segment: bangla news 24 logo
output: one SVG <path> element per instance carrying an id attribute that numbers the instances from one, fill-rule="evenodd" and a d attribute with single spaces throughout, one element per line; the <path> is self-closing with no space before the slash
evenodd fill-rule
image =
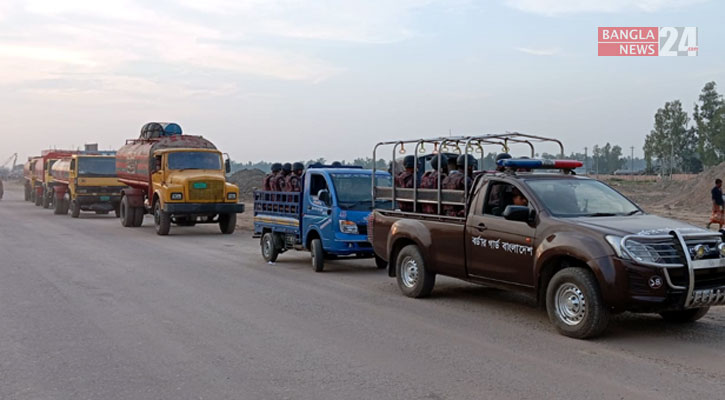
<path id="1" fill-rule="evenodd" d="M 697 27 L 598 27 L 598 56 L 698 56 Z"/>

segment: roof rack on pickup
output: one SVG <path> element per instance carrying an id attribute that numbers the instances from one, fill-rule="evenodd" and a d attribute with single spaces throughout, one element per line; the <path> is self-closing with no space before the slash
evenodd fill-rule
<path id="1" fill-rule="evenodd" d="M 557 139 L 514 132 L 507 132 L 503 134 L 472 135 L 441 137 L 426 139 L 414 139 L 383 142 L 376 144 L 373 150 L 373 160 L 377 160 L 378 147 L 392 146 L 392 155 L 390 172 L 393 177 L 393 187 L 379 186 L 373 181 L 372 186 L 373 208 L 378 200 L 387 200 L 391 202 L 391 209 L 395 210 L 397 205 L 400 201 L 412 203 L 414 213 L 419 212 L 418 203 L 436 204 L 440 215 L 443 205 L 453 205 L 464 206 L 468 203 L 469 194 L 468 179 L 464 179 L 465 185 L 464 190 L 450 190 L 441 188 L 442 180 L 438 179 L 438 189 L 418 189 L 419 165 L 418 159 L 426 157 L 427 150 L 426 145 L 433 146 L 431 154 L 437 155 L 439 166 L 441 162 L 441 154 L 450 152 L 459 155 L 475 153 L 479 153 L 478 168 L 482 167 L 481 158 L 485 156 L 483 147 L 492 145 L 501 147 L 504 152 L 510 152 L 510 145 L 528 145 L 532 159 L 536 155 L 534 143 L 551 143 L 558 145 L 561 157 L 565 156 L 562 142 Z M 406 145 L 413 148 L 412 154 L 416 159 L 414 166 L 414 188 L 396 188 L 395 181 L 397 165 L 396 158 L 408 152 Z M 468 157 L 465 157 L 465 175 L 468 176 Z M 373 165 L 373 177 L 377 168 Z"/>

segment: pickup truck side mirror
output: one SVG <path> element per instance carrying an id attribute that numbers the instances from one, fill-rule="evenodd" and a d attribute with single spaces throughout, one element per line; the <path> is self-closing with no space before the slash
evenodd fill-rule
<path id="1" fill-rule="evenodd" d="M 509 205 L 505 209 L 502 214 L 502 215 L 506 220 L 510 220 L 531 223 L 534 221 L 536 215 L 535 211 L 526 206 Z"/>
<path id="2" fill-rule="evenodd" d="M 231 166 L 230 159 L 227 158 L 225 161 L 225 170 L 228 175 L 231 171 Z"/>
<path id="3" fill-rule="evenodd" d="M 317 195 L 318 199 L 326 205 L 329 206 L 331 205 L 329 191 L 326 189 L 321 189 L 318 193 Z"/>

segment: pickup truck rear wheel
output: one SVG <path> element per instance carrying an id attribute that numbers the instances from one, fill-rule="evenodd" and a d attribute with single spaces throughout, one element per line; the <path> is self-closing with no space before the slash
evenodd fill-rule
<path id="1" fill-rule="evenodd" d="M 408 245 L 399 252 L 396 262 L 396 278 L 399 288 L 406 296 L 414 298 L 420 298 L 428 296 L 433 289 L 436 276 L 427 270 L 425 263 L 420 251 L 416 245 Z"/>
<path id="2" fill-rule="evenodd" d="M 596 279 L 591 271 L 581 268 L 571 267 L 560 270 L 553 276 L 547 288 L 546 299 L 546 305 L 549 317 L 551 321 L 559 332 L 566 336 L 582 339 L 594 337 L 602 333 L 607 327 L 609 320 L 609 312 L 603 301 Z"/>
<path id="3" fill-rule="evenodd" d="M 375 262 L 377 269 L 383 269 L 387 268 L 388 264 L 389 263 L 377 255 L 375 255 Z"/>
<path id="4" fill-rule="evenodd" d="M 699 308 L 689 309 L 683 310 L 662 312 L 660 314 L 665 321 L 673 323 L 689 323 L 694 322 L 702 318 L 709 311 L 709 307 L 703 307 Z"/>
<path id="5" fill-rule="evenodd" d="M 279 248 L 277 245 L 277 241 L 274 234 L 271 232 L 266 232 L 262 237 L 260 241 L 261 250 L 263 258 L 266 262 L 275 262 L 279 254 Z"/>
<path id="6" fill-rule="evenodd" d="M 321 240 L 318 238 L 314 238 L 311 243 L 311 260 L 314 272 L 322 272 L 324 268 L 324 258 L 325 258 Z"/>
<path id="7" fill-rule="evenodd" d="M 154 222 L 157 234 L 163 236 L 169 234 L 171 221 L 170 214 L 164 211 L 161 207 L 160 201 L 156 201 L 154 204 Z"/>
<path id="8" fill-rule="evenodd" d="M 230 213 L 226 214 L 219 214 L 219 225 L 220 229 L 223 234 L 231 234 L 235 231 L 236 225 L 236 213 Z"/>

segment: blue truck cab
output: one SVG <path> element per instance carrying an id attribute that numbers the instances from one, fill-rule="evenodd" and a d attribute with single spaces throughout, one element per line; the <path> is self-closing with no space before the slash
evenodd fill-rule
<path id="1" fill-rule="evenodd" d="M 261 253 L 266 262 L 275 262 L 279 254 L 289 250 L 299 250 L 310 251 L 314 271 L 321 272 L 324 268 L 324 260 L 341 257 L 358 258 L 375 258 L 377 267 L 386 268 L 386 262 L 376 256 L 367 235 L 368 217 L 372 208 L 372 170 L 349 166 L 338 167 L 324 166 L 308 167 L 302 178 L 302 192 L 286 192 L 254 191 L 254 237 L 260 238 Z M 376 176 L 377 186 L 392 186 L 390 173 L 377 171 Z"/>

